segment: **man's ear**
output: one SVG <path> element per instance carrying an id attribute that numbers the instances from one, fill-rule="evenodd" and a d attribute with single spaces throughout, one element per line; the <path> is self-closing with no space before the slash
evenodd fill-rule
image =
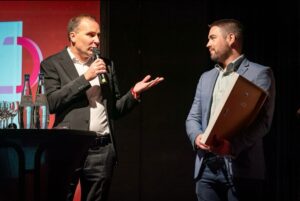
<path id="1" fill-rule="evenodd" d="M 70 41 L 74 43 L 75 41 L 76 33 L 74 32 L 70 32 L 69 35 Z"/>
<path id="2" fill-rule="evenodd" d="M 233 45 L 236 41 L 236 37 L 233 33 L 229 33 L 227 36 L 226 40 L 227 40 L 230 46 L 232 46 L 232 43 Z"/>

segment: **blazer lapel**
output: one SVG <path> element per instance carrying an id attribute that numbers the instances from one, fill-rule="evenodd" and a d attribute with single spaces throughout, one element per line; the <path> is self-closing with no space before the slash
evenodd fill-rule
<path id="1" fill-rule="evenodd" d="M 59 61 L 62 67 L 65 71 L 68 76 L 69 76 L 70 80 L 73 80 L 80 76 L 79 75 L 72 60 L 71 59 L 67 51 L 67 49 L 65 49 L 61 54 L 60 61 Z"/>
<path id="2" fill-rule="evenodd" d="M 208 77 L 209 80 L 206 81 L 207 85 L 205 90 L 207 90 L 208 91 L 204 94 L 207 94 L 208 99 L 205 103 L 204 108 L 206 121 L 207 122 L 205 126 L 204 124 L 204 128 L 206 128 L 208 121 L 210 117 L 210 109 L 212 102 L 213 96 L 213 92 L 216 81 L 219 73 L 217 69 L 215 68 L 214 68 L 212 73 L 211 76 Z"/>
<path id="3" fill-rule="evenodd" d="M 248 60 L 245 58 L 240 65 L 236 72 L 241 75 L 242 75 L 248 70 L 249 64 L 249 60 Z"/>
<path id="4" fill-rule="evenodd" d="M 107 72 L 105 75 L 107 79 L 107 83 L 105 84 L 100 84 L 103 101 L 103 103 L 107 111 L 108 118 L 110 118 L 110 112 L 113 111 L 113 107 L 112 105 L 113 101 L 112 100 L 113 94 L 112 94 L 113 89 L 112 66 L 113 65 L 111 61 L 109 59 L 103 58 L 101 59 L 103 59 L 105 63 L 107 68 Z"/>

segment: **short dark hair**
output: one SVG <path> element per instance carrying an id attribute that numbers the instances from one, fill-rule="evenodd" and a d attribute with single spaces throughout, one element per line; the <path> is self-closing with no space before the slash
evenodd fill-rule
<path id="1" fill-rule="evenodd" d="M 222 19 L 220 20 L 214 21 L 214 22 L 209 25 L 208 24 L 209 28 L 210 28 L 214 26 L 217 26 L 223 29 L 225 32 L 230 33 L 234 33 L 237 39 L 241 45 L 243 44 L 244 36 L 244 28 L 243 24 L 239 21 L 235 19 Z"/>
<path id="2" fill-rule="evenodd" d="M 70 19 L 68 23 L 67 28 L 68 39 L 70 40 L 69 34 L 77 29 L 82 19 L 86 19 L 86 18 L 91 20 L 93 21 L 97 21 L 95 17 L 91 15 L 87 14 L 82 14 L 75 16 Z"/>

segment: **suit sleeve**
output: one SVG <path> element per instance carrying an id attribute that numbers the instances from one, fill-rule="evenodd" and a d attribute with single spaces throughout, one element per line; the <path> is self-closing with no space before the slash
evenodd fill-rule
<path id="1" fill-rule="evenodd" d="M 68 79 L 68 75 L 62 69 L 59 63 L 54 59 L 48 59 L 41 62 L 41 72 L 43 72 L 45 76 L 45 82 L 46 90 L 50 113 L 55 113 L 60 110 L 61 110 L 73 102 L 77 99 L 86 96 L 85 91 L 91 86 L 89 82 L 85 79 L 83 75 L 73 80 L 69 79 L 67 84 L 62 85 L 62 79 Z"/>
<path id="2" fill-rule="evenodd" d="M 119 89 L 119 85 L 116 72 L 112 61 L 109 61 L 108 67 L 110 71 L 111 76 L 110 80 L 111 84 L 111 88 L 113 99 L 108 103 L 112 103 L 113 105 L 111 109 L 112 109 L 113 113 L 113 118 L 116 119 L 117 119 L 123 116 L 132 110 L 139 102 L 139 101 L 134 98 L 130 91 L 130 90 L 126 93 L 123 95 L 121 95 L 121 93 Z"/>
<path id="3" fill-rule="evenodd" d="M 189 138 L 191 142 L 194 149 L 196 149 L 195 144 L 195 139 L 199 134 L 203 133 L 202 118 L 202 101 L 201 92 L 203 80 L 203 76 L 202 76 L 199 81 L 197 86 L 196 93 L 194 97 L 194 100 L 189 113 L 186 120 L 186 131 Z"/>

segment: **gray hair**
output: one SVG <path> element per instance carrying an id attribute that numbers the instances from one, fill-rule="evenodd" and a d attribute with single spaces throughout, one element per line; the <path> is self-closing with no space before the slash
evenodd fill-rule
<path id="1" fill-rule="evenodd" d="M 69 37 L 70 32 L 76 31 L 76 30 L 78 27 L 82 19 L 89 19 L 93 21 L 97 21 L 95 17 L 91 15 L 87 14 L 80 14 L 80 15 L 73 17 L 69 20 L 67 27 L 67 31 L 69 42 L 70 40 L 70 35 Z"/>

